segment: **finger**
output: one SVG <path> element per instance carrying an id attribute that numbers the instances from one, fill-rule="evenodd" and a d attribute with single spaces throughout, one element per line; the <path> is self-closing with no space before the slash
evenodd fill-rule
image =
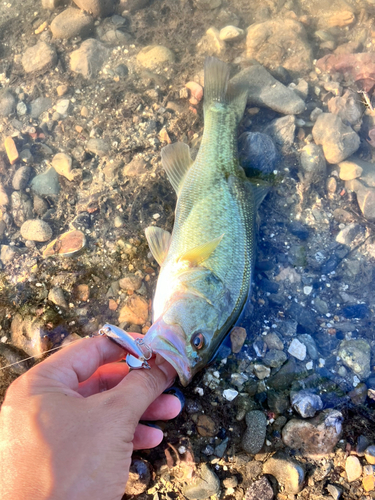
<path id="1" fill-rule="evenodd" d="M 153 402 L 150 405 L 142 416 L 140 420 L 167 420 L 175 418 L 179 414 L 181 410 L 181 403 L 178 398 L 172 395 L 162 394 Z"/>
<path id="2" fill-rule="evenodd" d="M 129 372 L 128 364 L 121 362 L 123 363 L 111 363 L 99 367 L 91 377 L 85 381 L 79 384 L 77 391 L 81 396 L 88 397 L 95 394 L 109 390 L 116 386 Z"/>
<path id="3" fill-rule="evenodd" d="M 141 424 L 138 424 L 135 430 L 133 441 L 133 450 L 148 449 L 153 448 L 159 445 L 162 441 L 164 436 L 162 431 L 159 429 Z"/>
<path id="4" fill-rule="evenodd" d="M 85 381 L 94 374 L 99 367 L 105 364 L 118 361 L 124 356 L 125 352 L 122 348 L 107 338 L 100 336 L 99 337 L 87 338 L 78 341 L 66 347 L 62 350 L 54 354 L 28 372 L 28 376 L 37 375 L 48 380 L 53 380 L 74 390 L 78 389 L 79 383 Z"/>

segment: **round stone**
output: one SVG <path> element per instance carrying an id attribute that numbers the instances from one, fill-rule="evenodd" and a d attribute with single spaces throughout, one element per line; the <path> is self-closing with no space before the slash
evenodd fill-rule
<path id="1" fill-rule="evenodd" d="M 161 45 L 150 45 L 145 47 L 138 53 L 137 58 L 138 63 L 142 66 L 148 69 L 153 70 L 160 68 L 175 62 L 175 57 L 172 51 L 166 47 Z"/>
<path id="2" fill-rule="evenodd" d="M 42 242 L 48 241 L 52 236 L 52 230 L 48 223 L 39 219 L 32 219 L 24 222 L 20 229 L 21 235 L 24 239 L 33 241 Z"/>

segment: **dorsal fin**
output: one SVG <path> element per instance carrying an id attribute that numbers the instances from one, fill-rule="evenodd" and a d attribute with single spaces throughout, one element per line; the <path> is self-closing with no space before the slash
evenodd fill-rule
<path id="1" fill-rule="evenodd" d="M 162 164 L 173 187 L 178 195 L 181 189 L 185 175 L 193 162 L 190 155 L 190 150 L 189 146 L 182 142 L 178 142 L 162 148 L 161 153 Z"/>
<path id="2" fill-rule="evenodd" d="M 160 266 L 165 259 L 170 245 L 171 238 L 171 234 L 167 231 L 155 226 L 146 227 L 145 234 L 151 253 Z"/>
<path id="3" fill-rule="evenodd" d="M 187 260 L 191 264 L 195 266 L 199 266 L 203 262 L 210 256 L 219 244 L 222 239 L 224 235 L 224 234 L 208 242 L 198 246 L 186 252 L 179 257 L 179 261 L 183 260 Z"/>

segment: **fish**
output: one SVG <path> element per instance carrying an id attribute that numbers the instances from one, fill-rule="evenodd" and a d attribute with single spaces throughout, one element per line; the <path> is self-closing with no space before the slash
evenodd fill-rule
<path id="1" fill-rule="evenodd" d="M 150 250 L 160 267 L 153 303 L 153 322 L 143 340 L 152 350 L 170 363 L 175 369 L 183 386 L 187 386 L 195 375 L 211 361 L 231 327 L 237 322 L 250 299 L 256 249 L 256 219 L 257 209 L 268 192 L 269 185 L 260 178 L 247 178 L 239 162 L 237 152 L 237 128 L 245 110 L 247 99 L 247 83 L 236 78 L 229 80 L 230 67 L 215 57 L 207 57 L 204 66 L 204 129 L 200 148 L 193 162 L 188 145 L 180 142 L 166 146 L 161 151 L 162 164 L 177 196 L 174 225 L 172 233 L 155 226 L 148 227 L 145 232 Z"/>

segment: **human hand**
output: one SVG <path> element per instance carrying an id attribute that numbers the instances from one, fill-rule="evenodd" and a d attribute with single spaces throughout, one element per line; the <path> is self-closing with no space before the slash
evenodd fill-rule
<path id="1" fill-rule="evenodd" d="M 181 404 L 175 396 L 162 394 L 173 382 L 177 372 L 166 362 L 156 365 L 154 360 L 149 361 L 153 368 L 145 370 L 130 371 L 125 363 L 115 363 L 124 357 L 124 350 L 103 336 L 78 341 L 53 355 L 21 376 L 9 387 L 0 414 L 0 499 L 5 500 L 20 500 L 26 498 L 36 500 L 86 500 L 121 499 L 125 491 L 133 449 L 151 448 L 159 444 L 164 436 L 161 430 L 139 424 L 139 420 L 172 419 L 181 411 Z"/>

